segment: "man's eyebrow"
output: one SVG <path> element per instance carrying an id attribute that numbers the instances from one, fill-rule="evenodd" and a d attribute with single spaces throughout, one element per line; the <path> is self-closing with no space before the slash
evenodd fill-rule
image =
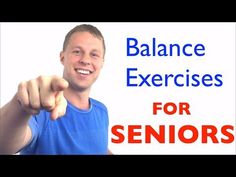
<path id="1" fill-rule="evenodd" d="M 81 49 L 83 47 L 79 46 L 74 46 L 71 48 L 77 48 Z"/>
<path id="2" fill-rule="evenodd" d="M 92 49 L 92 51 L 97 52 L 102 52 L 100 50 L 96 49 Z"/>
<path id="3" fill-rule="evenodd" d="M 72 49 L 79 49 L 83 50 L 83 47 L 82 46 L 76 45 L 77 46 L 72 46 Z M 90 51 L 95 52 L 102 53 L 99 49 L 95 48 Z"/>

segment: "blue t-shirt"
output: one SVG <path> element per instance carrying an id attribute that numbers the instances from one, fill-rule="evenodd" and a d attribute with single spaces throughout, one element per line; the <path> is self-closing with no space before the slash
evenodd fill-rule
<path id="1" fill-rule="evenodd" d="M 54 155 L 67 154 L 108 154 L 108 123 L 109 125 L 108 112 L 106 106 L 100 102 L 91 98 L 90 99 L 90 109 L 86 111 L 77 108 L 68 102 L 66 112 L 66 114 L 54 121 L 50 119 L 50 113 L 44 110 L 40 111 L 39 115 L 32 116 L 29 122 L 30 127 L 32 132 L 32 138 L 29 144 L 24 148 L 20 152 L 20 154 L 37 154 Z"/>

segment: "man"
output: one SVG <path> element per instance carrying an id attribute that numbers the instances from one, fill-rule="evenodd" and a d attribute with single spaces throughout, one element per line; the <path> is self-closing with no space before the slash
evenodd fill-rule
<path id="1" fill-rule="evenodd" d="M 40 76 L 35 79 L 20 83 L 18 87 L 18 91 L 10 102 L 1 108 L 0 127 L 0 154 L 13 154 L 19 152 L 22 154 L 106 154 L 109 152 L 108 147 L 108 114 L 106 106 L 100 102 L 89 97 L 90 90 L 92 85 L 96 80 L 103 65 L 105 52 L 105 41 L 100 31 L 92 25 L 82 24 L 69 31 L 65 38 L 62 51 L 60 54 L 60 62 L 64 65 L 63 78 L 56 76 Z"/>

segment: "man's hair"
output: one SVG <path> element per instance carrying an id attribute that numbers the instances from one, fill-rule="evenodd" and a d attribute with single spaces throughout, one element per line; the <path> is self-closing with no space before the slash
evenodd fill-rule
<path id="1" fill-rule="evenodd" d="M 81 25 L 75 26 L 74 28 L 69 31 L 65 37 L 63 45 L 63 51 L 65 50 L 69 42 L 70 38 L 74 33 L 79 32 L 88 32 L 95 37 L 101 40 L 103 44 L 104 52 L 104 56 L 105 54 L 105 48 L 106 50 L 104 38 L 101 32 L 94 26 L 87 24 L 83 24 Z"/>

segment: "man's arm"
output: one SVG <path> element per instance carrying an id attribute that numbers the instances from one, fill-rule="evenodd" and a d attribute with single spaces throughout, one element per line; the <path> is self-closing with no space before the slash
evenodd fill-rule
<path id="1" fill-rule="evenodd" d="M 0 154 L 14 154 L 22 148 L 28 143 L 32 136 L 31 131 L 28 125 L 28 122 L 32 114 L 33 115 L 38 114 L 41 109 L 45 109 L 51 112 L 51 118 L 54 120 L 61 116 L 65 114 L 66 108 L 66 101 L 63 95 L 63 90 L 68 87 L 68 83 L 62 78 L 55 76 L 49 77 L 43 76 L 38 77 L 38 78 L 25 82 L 20 83 L 16 94 L 9 103 L 8 103 L 0 109 Z"/>
<path id="2" fill-rule="evenodd" d="M 31 133 L 30 129 L 27 124 L 28 121 L 30 117 L 30 114 L 23 110 L 17 100 L 17 96 L 15 95 L 12 100 L 3 107 L 1 108 L 0 113 L 0 154 L 12 154 L 16 153 L 16 152 L 27 144 L 31 137 Z"/>
<path id="3" fill-rule="evenodd" d="M 109 149 L 108 150 L 108 155 L 113 155 L 112 151 Z"/>

